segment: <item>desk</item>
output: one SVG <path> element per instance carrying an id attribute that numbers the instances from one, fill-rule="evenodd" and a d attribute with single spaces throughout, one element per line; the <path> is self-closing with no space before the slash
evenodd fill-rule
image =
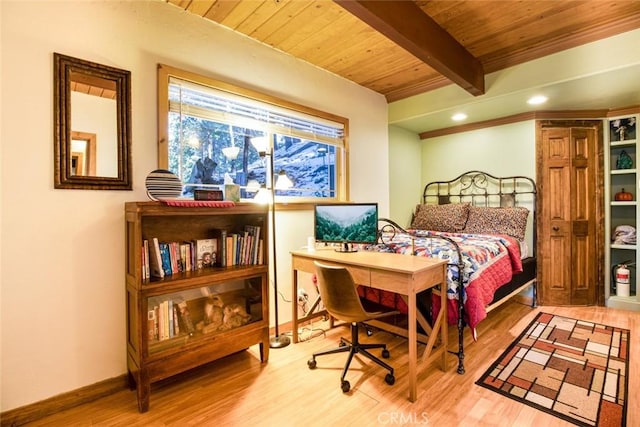
<path id="1" fill-rule="evenodd" d="M 349 270 L 357 284 L 400 294 L 407 299 L 408 311 L 409 381 L 409 401 L 414 402 L 417 397 L 417 326 L 418 320 L 426 330 L 431 331 L 421 362 L 427 364 L 441 354 L 442 369 L 446 371 L 447 340 L 446 261 L 424 257 L 408 256 L 399 254 L 361 251 L 352 253 L 335 252 L 332 248 L 314 251 L 292 251 L 292 295 L 298 295 L 298 271 L 315 273 L 314 260 L 334 265 L 344 266 Z M 441 309 L 432 327 L 430 329 L 423 318 L 417 314 L 416 294 L 439 284 L 444 284 L 441 294 Z M 298 319 L 298 305 L 294 303 L 292 316 L 293 342 L 298 343 L 298 326 L 300 322 L 325 314 L 323 312 L 317 312 Z M 440 332 L 441 341 L 438 347 L 434 349 L 438 332 Z"/>

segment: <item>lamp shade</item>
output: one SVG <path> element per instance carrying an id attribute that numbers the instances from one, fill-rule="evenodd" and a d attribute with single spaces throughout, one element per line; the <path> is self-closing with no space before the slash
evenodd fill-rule
<path id="1" fill-rule="evenodd" d="M 268 145 L 268 138 L 265 136 L 260 136 L 258 137 L 254 137 L 250 140 L 252 144 L 257 151 L 261 153 L 265 153 L 267 151 Z"/>
<path id="2" fill-rule="evenodd" d="M 224 155 L 228 160 L 232 160 L 236 159 L 239 153 L 240 149 L 240 147 L 236 146 L 229 146 L 231 147 L 226 147 L 222 149 L 222 151 Z"/>
<path id="3" fill-rule="evenodd" d="M 259 189 L 254 198 L 255 203 L 266 204 L 270 204 L 272 201 L 271 191 L 267 189 L 263 187 Z"/>
<path id="4" fill-rule="evenodd" d="M 246 189 L 247 191 L 251 192 L 255 192 L 259 191 L 260 187 L 260 186 L 259 182 L 255 179 L 251 179 L 247 182 Z"/>
<path id="5" fill-rule="evenodd" d="M 277 178 L 275 184 L 275 189 L 282 190 L 288 189 L 292 187 L 293 187 L 293 183 L 289 177 L 286 174 L 284 170 L 282 170 L 278 173 Z"/>

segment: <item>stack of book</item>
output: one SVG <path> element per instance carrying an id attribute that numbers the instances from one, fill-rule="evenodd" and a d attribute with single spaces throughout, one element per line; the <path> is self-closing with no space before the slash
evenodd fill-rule
<path id="1" fill-rule="evenodd" d="M 242 232 L 229 233 L 225 230 L 216 229 L 212 231 L 210 238 L 179 242 L 162 242 L 156 237 L 143 240 L 142 255 L 142 277 L 144 281 L 153 277 L 162 278 L 178 273 L 213 267 L 223 267 L 241 265 L 264 265 L 264 252 L 260 226 L 245 225 Z"/>
<path id="2" fill-rule="evenodd" d="M 142 275 L 143 279 L 149 279 L 152 277 L 157 277 L 162 278 L 169 275 L 211 267 L 218 265 L 216 262 L 218 255 L 218 242 L 216 238 L 208 239 L 202 239 L 180 242 L 161 242 L 155 237 L 150 240 L 145 239 L 143 242 L 142 253 Z"/>
<path id="3" fill-rule="evenodd" d="M 149 340 L 154 341 L 163 341 L 178 336 L 182 333 L 192 335 L 195 329 L 186 302 L 182 301 L 178 303 L 170 299 L 167 299 L 148 309 L 148 328 Z"/>
<path id="4" fill-rule="evenodd" d="M 245 225 L 243 233 L 231 233 L 226 236 L 225 243 L 225 249 L 226 266 L 243 265 L 262 265 L 264 261 L 263 239 L 260 238 L 260 226 Z"/>

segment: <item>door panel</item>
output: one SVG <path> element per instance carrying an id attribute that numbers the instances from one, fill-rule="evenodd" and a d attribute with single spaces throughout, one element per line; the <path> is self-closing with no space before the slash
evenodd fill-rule
<path id="1" fill-rule="evenodd" d="M 544 193 L 540 196 L 545 202 L 540 210 L 541 218 L 541 226 L 538 230 L 541 249 L 542 261 L 540 268 L 544 279 L 543 284 L 544 288 L 541 294 L 544 304 L 562 305 L 571 298 L 570 228 L 571 204 L 567 202 L 571 195 L 570 154 L 571 150 L 568 134 L 565 129 L 544 129 L 543 134 L 542 160 L 545 172 L 542 176 L 542 189 Z"/>
<path id="2" fill-rule="evenodd" d="M 572 256 L 574 264 L 575 278 L 572 285 L 571 305 L 591 305 L 596 303 L 597 271 L 595 267 L 597 262 L 595 237 L 596 229 L 596 212 L 594 200 L 596 192 L 595 153 L 595 133 L 594 129 L 574 128 L 571 132 L 572 143 L 576 150 L 573 163 L 574 177 L 576 196 L 573 200 L 572 225 Z"/>
<path id="3" fill-rule="evenodd" d="M 539 205 L 538 238 L 540 300 L 543 305 L 581 305 L 594 304 L 598 279 L 596 237 L 598 216 L 597 173 L 599 167 L 597 163 L 597 151 L 598 136 L 595 128 L 571 126 L 544 126 L 538 122 L 538 180 L 540 187 Z"/>
<path id="4" fill-rule="evenodd" d="M 564 167 L 554 167 L 548 169 L 549 181 L 549 189 L 555 196 L 549 199 L 549 220 L 564 221 L 569 220 L 570 216 L 570 204 L 566 202 L 569 197 L 569 191 L 567 191 L 569 180 L 569 171 Z"/>

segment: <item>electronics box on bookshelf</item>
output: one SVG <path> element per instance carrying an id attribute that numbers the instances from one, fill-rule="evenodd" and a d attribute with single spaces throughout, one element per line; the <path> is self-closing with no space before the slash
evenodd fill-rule
<path id="1" fill-rule="evenodd" d="M 127 325 L 127 361 L 130 385 L 136 388 L 139 412 L 149 410 L 150 384 L 200 365 L 258 344 L 261 362 L 268 362 L 269 336 L 268 253 L 262 249 L 268 238 L 268 206 L 239 202 L 235 206 L 221 208 L 169 206 L 161 202 L 129 202 L 125 204 Z"/>

